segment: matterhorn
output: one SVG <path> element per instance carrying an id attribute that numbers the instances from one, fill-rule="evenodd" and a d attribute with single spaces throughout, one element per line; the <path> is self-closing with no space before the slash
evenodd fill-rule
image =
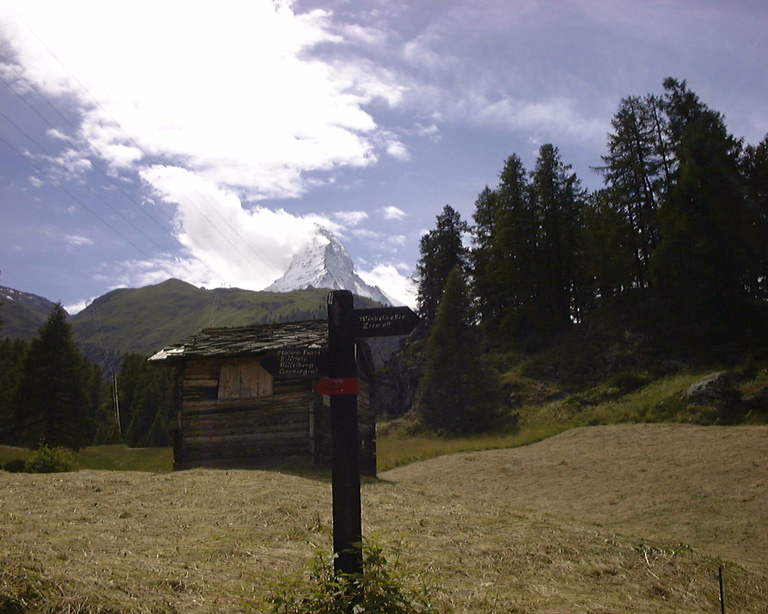
<path id="1" fill-rule="evenodd" d="M 337 290 L 344 289 L 358 295 L 367 297 L 386 305 L 392 305 L 396 303 L 378 287 L 366 284 L 354 271 L 353 261 L 341 242 L 328 230 L 318 226 L 317 232 L 308 246 L 302 251 L 295 255 L 286 273 L 263 291 L 286 292 L 303 289 L 310 287 Z"/>

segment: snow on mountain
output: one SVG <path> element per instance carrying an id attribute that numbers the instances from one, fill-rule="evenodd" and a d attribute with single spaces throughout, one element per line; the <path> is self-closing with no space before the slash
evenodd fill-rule
<path id="1" fill-rule="evenodd" d="M 346 289 L 358 295 L 367 297 L 387 305 L 392 305 L 396 303 L 378 287 L 366 284 L 354 271 L 353 261 L 341 242 L 328 230 L 318 226 L 317 233 L 309 246 L 294 257 L 287 272 L 263 291 L 286 292 L 313 287 L 335 290 Z"/>

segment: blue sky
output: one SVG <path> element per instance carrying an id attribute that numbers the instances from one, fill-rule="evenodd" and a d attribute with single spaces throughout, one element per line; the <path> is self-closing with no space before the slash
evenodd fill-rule
<path id="1" fill-rule="evenodd" d="M 448 203 L 470 222 L 475 198 L 485 185 L 494 186 L 505 158 L 516 152 L 531 169 L 540 144 L 553 142 L 587 187 L 597 188 L 601 181 L 589 168 L 600 164 L 611 119 L 622 97 L 660 92 L 664 77 L 684 78 L 705 103 L 724 114 L 730 131 L 754 144 L 768 134 L 768 4 L 763 0 L 431 0 L 402 2 L 395 0 L 225 0 L 221 2 L 0 0 L 0 284 L 61 301 L 72 312 L 115 287 L 138 287 L 174 276 L 204 287 L 264 288 L 287 269 L 291 257 L 313 238 L 317 223 L 334 231 L 347 247 L 361 276 L 401 301 L 412 303 L 407 284 L 418 258 L 418 240 Z"/>

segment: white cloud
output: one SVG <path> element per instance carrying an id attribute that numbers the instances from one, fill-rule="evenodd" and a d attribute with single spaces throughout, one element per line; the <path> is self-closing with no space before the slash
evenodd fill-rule
<path id="1" fill-rule="evenodd" d="M 64 309 L 69 315 L 73 315 L 83 310 L 89 304 L 92 299 L 86 300 L 81 300 L 71 304 L 63 305 Z"/>
<path id="2" fill-rule="evenodd" d="M 337 219 L 345 226 L 356 226 L 369 217 L 367 212 L 361 211 L 339 211 L 333 213 L 333 217 Z"/>
<path id="3" fill-rule="evenodd" d="M 0 5 L 0 23 L 19 60 L 24 78 L 48 94 L 75 99 L 82 113 L 79 136 L 95 155 L 103 156 L 116 167 L 126 168 L 161 160 L 181 165 L 216 184 L 242 189 L 250 199 L 299 196 L 307 190 L 304 173 L 343 167 L 364 167 L 376 161 L 376 147 L 402 157 L 402 147 L 375 143 L 376 121 L 362 106 L 378 95 L 395 105 L 401 94 L 392 74 L 364 68 L 362 59 L 328 62 L 310 59 L 309 53 L 317 43 L 338 44 L 342 39 L 332 31 L 328 12 L 318 10 L 299 15 L 285 2 L 274 4 L 268 0 L 232 0 L 217 6 L 215 12 L 205 3 L 141 0 L 127 3 L 80 0 L 64 3 L 48 0 L 23 0 Z M 374 30 L 354 29 L 355 36 L 375 40 Z"/>
<path id="4" fill-rule="evenodd" d="M 394 139 L 388 142 L 386 149 L 387 154 L 402 162 L 408 162 L 411 158 L 410 153 L 405 145 L 400 140 Z"/>
<path id="5" fill-rule="evenodd" d="M 410 306 L 412 308 L 416 308 L 416 286 L 410 277 L 402 273 L 407 267 L 390 264 L 380 264 L 368 271 L 361 270 L 357 273 L 367 284 L 379 286 L 388 295 L 397 301 L 401 304 Z"/>
<path id="6" fill-rule="evenodd" d="M 362 239 L 379 239 L 384 236 L 381 232 L 375 231 L 368 229 L 364 229 L 355 229 L 351 232 L 354 236 Z"/>
<path id="7" fill-rule="evenodd" d="M 142 172 L 142 178 L 153 187 L 162 200 L 176 205 L 175 234 L 188 252 L 188 258 L 163 263 L 166 273 L 169 269 L 188 281 L 202 285 L 226 284 L 247 289 L 260 289 L 268 285 L 287 270 L 292 257 L 313 239 L 319 225 L 337 232 L 341 227 L 325 217 L 316 215 L 296 216 L 282 210 L 273 210 L 257 206 L 247 210 L 238 196 L 225 190 L 187 170 L 176 167 L 156 166 Z M 154 270 L 144 275 L 154 275 Z"/>
<path id="8" fill-rule="evenodd" d="M 93 245 L 94 241 L 86 237 L 81 236 L 77 235 L 67 235 L 65 238 L 66 242 L 74 246 Z"/>
<path id="9" fill-rule="evenodd" d="M 383 210 L 385 220 L 400 220 L 407 215 L 404 211 L 395 206 L 386 206 Z"/>

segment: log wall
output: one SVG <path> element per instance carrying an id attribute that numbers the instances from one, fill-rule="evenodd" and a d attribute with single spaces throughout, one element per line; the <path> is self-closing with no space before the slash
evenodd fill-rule
<path id="1" fill-rule="evenodd" d="M 246 398 L 219 398 L 219 378 L 222 365 L 234 363 L 231 359 L 198 359 L 185 361 L 177 373 L 177 432 L 175 440 L 175 469 L 199 467 L 226 468 L 247 468 L 294 464 L 316 465 L 330 467 L 331 450 L 330 417 L 327 401 L 312 390 L 313 380 L 275 378 L 272 382 L 272 395 Z M 375 423 L 370 407 L 367 381 L 361 381 L 358 399 L 361 441 L 361 472 L 375 476 Z"/>

